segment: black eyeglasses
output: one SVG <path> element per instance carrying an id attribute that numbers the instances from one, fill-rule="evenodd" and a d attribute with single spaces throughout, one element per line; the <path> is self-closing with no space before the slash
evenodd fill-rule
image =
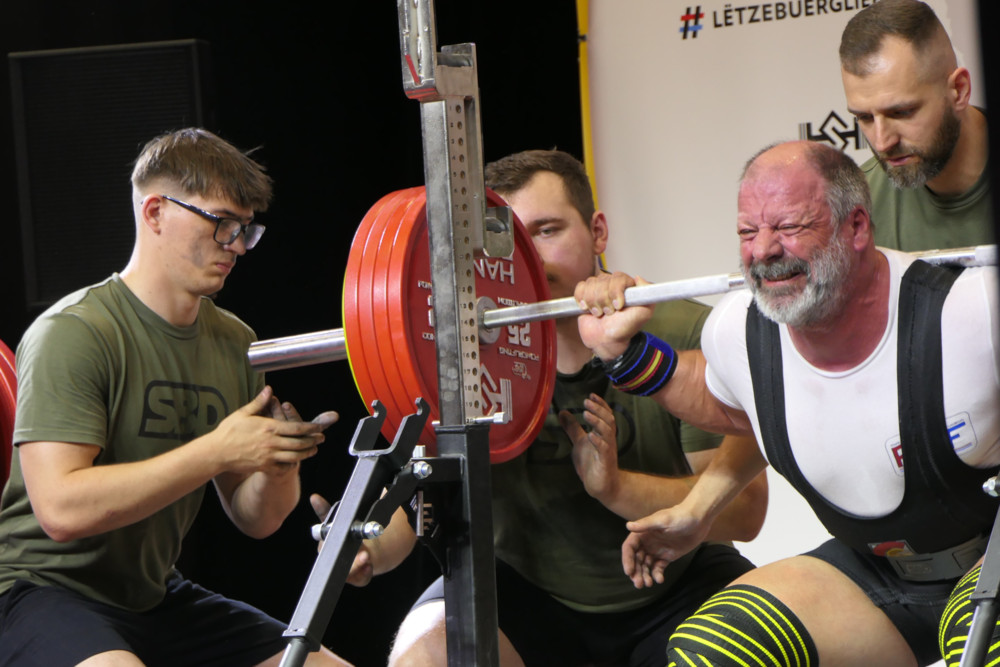
<path id="1" fill-rule="evenodd" d="M 167 195 L 160 196 L 216 224 L 213 239 L 222 246 L 235 242 L 241 232 L 244 234 L 244 245 L 247 250 L 253 249 L 262 236 L 266 226 L 252 222 L 244 225 L 239 219 L 221 217 L 200 208 Z"/>

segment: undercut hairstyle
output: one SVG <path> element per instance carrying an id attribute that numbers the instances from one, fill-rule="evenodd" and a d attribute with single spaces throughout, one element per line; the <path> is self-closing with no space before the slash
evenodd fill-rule
<path id="1" fill-rule="evenodd" d="M 854 15 L 847 24 L 842 34 L 839 52 L 842 69 L 855 76 L 865 76 L 869 73 L 868 64 L 872 56 L 879 52 L 883 40 L 888 36 L 895 36 L 909 43 L 917 54 L 928 52 L 934 41 L 942 37 L 949 42 L 946 31 L 931 7 L 919 0 L 881 0 Z"/>
<path id="2" fill-rule="evenodd" d="M 585 224 L 589 225 L 595 211 L 593 194 L 589 179 L 584 166 L 580 161 L 568 153 L 558 150 L 529 150 L 512 154 L 485 165 L 485 181 L 487 186 L 502 196 L 508 196 L 524 188 L 533 177 L 540 171 L 552 172 L 561 178 L 569 202 L 580 214 Z"/>
<path id="3" fill-rule="evenodd" d="M 178 185 L 186 196 L 194 194 L 205 197 L 218 196 L 239 206 L 258 212 L 267 210 L 272 196 L 272 180 L 261 165 L 232 145 L 209 131 L 198 128 L 186 128 L 157 136 L 145 145 L 135 162 L 131 178 L 133 188 L 139 192 L 157 181 L 165 181 Z"/>
<path id="4" fill-rule="evenodd" d="M 834 226 L 835 231 L 857 206 L 862 206 L 870 215 L 872 208 L 870 189 L 863 172 L 856 162 L 844 152 L 826 144 L 815 142 L 808 142 L 805 154 L 809 163 L 824 182 L 826 199 Z M 741 184 L 760 156 L 784 142 L 777 142 L 768 145 L 756 153 L 745 163 L 740 179 Z M 874 219 L 870 225 L 874 229 Z"/>

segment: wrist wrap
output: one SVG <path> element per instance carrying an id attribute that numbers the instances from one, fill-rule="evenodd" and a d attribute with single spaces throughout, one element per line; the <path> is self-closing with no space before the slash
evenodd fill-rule
<path id="1" fill-rule="evenodd" d="M 638 332 L 630 341 L 624 353 L 618 357 L 603 364 L 605 373 L 618 389 L 626 393 L 644 396 L 654 393 L 664 386 L 676 369 L 677 362 L 676 353 L 670 345 L 658 338 L 646 332 Z"/>

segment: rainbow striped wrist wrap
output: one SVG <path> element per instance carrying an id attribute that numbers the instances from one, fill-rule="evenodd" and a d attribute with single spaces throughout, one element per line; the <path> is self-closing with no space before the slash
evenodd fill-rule
<path id="1" fill-rule="evenodd" d="M 669 344 L 647 332 L 638 332 L 630 341 L 625 353 L 610 361 L 604 362 L 604 372 L 619 390 L 634 395 L 646 396 L 654 393 L 664 386 L 676 370 L 678 356 Z"/>

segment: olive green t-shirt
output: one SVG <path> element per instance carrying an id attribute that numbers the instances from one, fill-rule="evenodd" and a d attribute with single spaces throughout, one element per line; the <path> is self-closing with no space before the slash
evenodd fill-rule
<path id="1" fill-rule="evenodd" d="M 96 445 L 103 448 L 93 463 L 97 466 L 145 460 L 212 431 L 229 412 L 247 403 L 263 386 L 263 377 L 250 368 L 246 352 L 255 335 L 237 318 L 203 298 L 196 323 L 188 327 L 174 327 L 145 306 L 116 275 L 64 298 L 41 315 L 27 330 L 17 350 L 18 394 L 14 443 L 50 441 Z M 182 540 L 200 507 L 204 486 L 137 523 L 103 534 L 58 544 L 45 534 L 31 509 L 17 455 L 0 506 L 0 593 L 10 588 L 18 578 L 42 585 L 59 585 L 104 603 L 135 611 L 147 610 L 162 600 L 165 582 L 179 554 Z"/>
<path id="2" fill-rule="evenodd" d="M 574 609 L 592 612 L 613 612 L 638 608 L 670 592 L 671 584 L 683 574 L 691 555 L 668 566 L 665 584 L 637 591 L 622 571 L 621 546 L 628 533 L 624 520 L 588 495 L 571 461 L 572 444 L 557 420 L 558 411 L 565 409 L 580 415 L 584 399 L 592 392 L 604 397 L 616 414 L 619 466 L 624 469 L 671 476 L 691 474 L 684 454 L 717 447 L 722 438 L 680 422 L 651 399 L 622 393 L 611 386 L 599 362 L 593 360 L 575 375 L 559 374 L 547 419 L 539 437 L 517 458 L 491 466 L 496 556 L 513 567 L 525 578 Z M 701 330 L 710 308 L 694 301 L 676 301 L 660 304 L 645 329 L 679 349 L 698 349 Z"/>
<path id="3" fill-rule="evenodd" d="M 995 243 L 990 196 L 990 183 L 988 166 L 973 187 L 963 194 L 953 197 L 939 197 L 925 186 L 901 189 L 894 186 L 873 156 L 861 166 L 870 185 L 872 197 L 872 218 L 875 225 L 875 241 L 878 246 L 910 252 L 923 250 L 948 249 Z"/>

